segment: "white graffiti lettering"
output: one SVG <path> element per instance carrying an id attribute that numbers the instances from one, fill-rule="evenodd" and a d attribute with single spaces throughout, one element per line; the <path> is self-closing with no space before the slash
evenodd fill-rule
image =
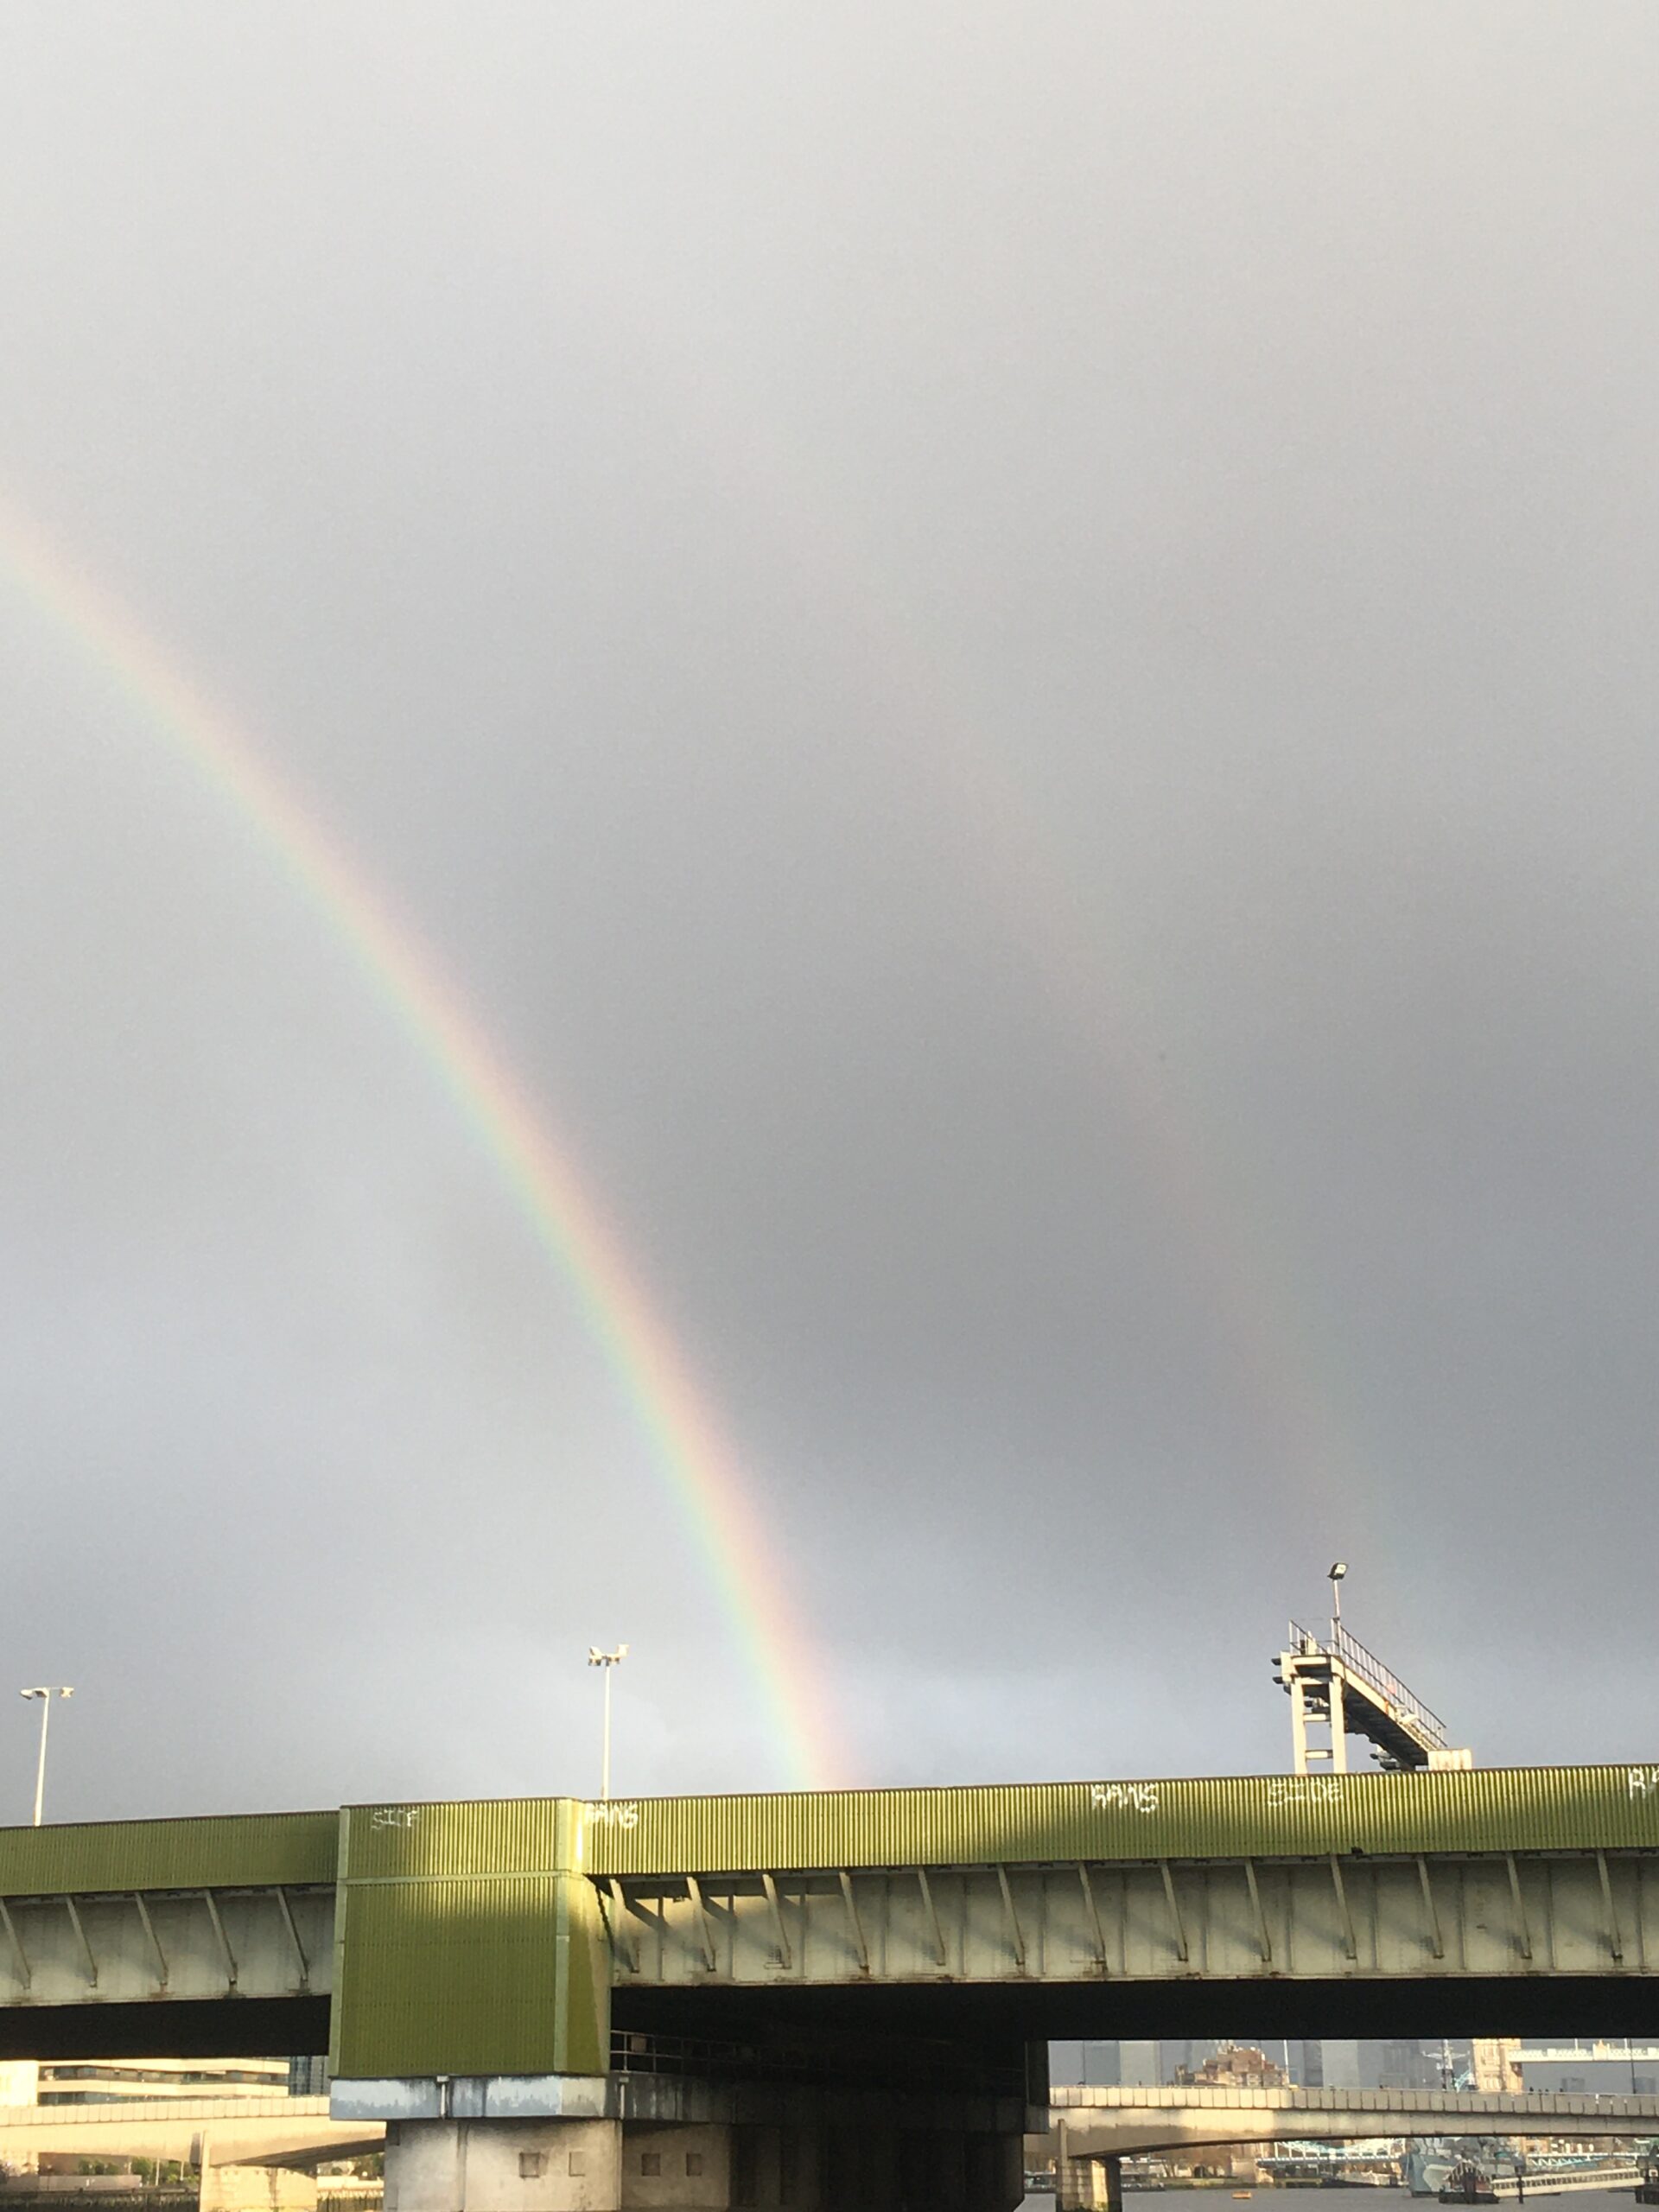
<path id="1" fill-rule="evenodd" d="M 632 1830 L 637 1826 L 639 1817 L 639 1808 L 637 1804 L 608 1801 L 589 1802 L 586 1809 L 588 1821 L 594 1824 L 613 1826 L 626 1830 Z"/>
<path id="2" fill-rule="evenodd" d="M 1631 1800 L 1644 1799 L 1659 1792 L 1659 1766 L 1632 1766 L 1627 1770 L 1628 1795 Z"/>
<path id="3" fill-rule="evenodd" d="M 1156 1813 L 1159 1803 L 1157 1787 L 1151 1783 L 1096 1783 L 1091 1789 L 1090 1803 L 1093 1809 L 1124 1809 L 1144 1815 Z"/>
<path id="4" fill-rule="evenodd" d="M 413 1807 L 381 1807 L 372 1809 L 372 1827 L 376 1830 L 411 1829 L 418 1821 L 420 1808 Z"/>
<path id="5" fill-rule="evenodd" d="M 1341 1785 L 1335 1777 L 1295 1777 L 1268 1780 L 1268 1805 L 1273 1808 L 1328 1804 L 1340 1802 Z"/>

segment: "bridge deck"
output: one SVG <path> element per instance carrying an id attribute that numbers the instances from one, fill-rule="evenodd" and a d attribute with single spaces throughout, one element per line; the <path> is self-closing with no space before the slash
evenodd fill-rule
<path id="1" fill-rule="evenodd" d="M 781 2005 L 842 1998 L 870 2024 L 874 1992 L 906 2001 L 916 2033 L 953 2032 L 976 1989 L 1007 2033 L 1096 2033 L 1107 1991 L 1115 2020 L 1160 2018 L 1153 1998 L 1232 1987 L 1265 2031 L 1280 1986 L 1306 2023 L 1318 1991 L 1397 1988 L 1403 2005 L 1457 2001 L 1463 2025 L 1479 2032 L 1467 1993 L 1490 1983 L 1559 1993 L 1528 2024 L 1560 2028 L 1586 2018 L 1622 2033 L 1659 1966 L 1659 1765 L 1133 1782 L 584 1802 L 561 1798 L 349 1807 L 338 1813 L 0 1831 L 0 2050 L 59 2056 L 78 2050 L 308 2050 L 329 2020 L 338 2075 L 603 2071 L 613 1993 L 629 2024 L 694 2034 L 763 2028 Z"/>

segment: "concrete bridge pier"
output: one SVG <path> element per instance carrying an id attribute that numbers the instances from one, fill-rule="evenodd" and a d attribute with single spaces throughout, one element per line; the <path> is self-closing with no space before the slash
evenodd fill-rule
<path id="1" fill-rule="evenodd" d="M 385 2212 L 619 2212 L 621 2202 L 621 2124 L 602 2119 L 525 2119 L 522 2120 L 418 2120 L 391 2122 L 387 2126 L 385 2158 Z"/>
<path id="2" fill-rule="evenodd" d="M 210 2147 L 205 2145 L 201 2156 L 198 2199 L 200 2212 L 317 2212 L 318 2188 L 315 2171 L 276 2165 L 213 2163 Z"/>
<path id="3" fill-rule="evenodd" d="M 1062 2126 L 1055 2164 L 1056 2212 L 1122 2212 L 1122 2160 L 1121 2155 L 1070 2156 Z"/>
<path id="4" fill-rule="evenodd" d="M 385 2154 L 385 2212 L 1014 2212 L 1023 2195 L 1022 2136 L 991 2126 L 905 2126 L 908 2115 L 882 2099 L 867 2110 L 832 2110 L 809 2120 L 787 2112 L 761 2121 L 627 2120 L 602 2117 L 401 2120 L 388 2126 Z M 264 2212 L 251 2205 L 227 2207 L 225 2212 Z"/>

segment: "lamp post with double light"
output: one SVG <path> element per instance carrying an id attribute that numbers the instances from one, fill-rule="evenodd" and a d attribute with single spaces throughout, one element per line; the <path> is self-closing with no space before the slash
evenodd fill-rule
<path id="1" fill-rule="evenodd" d="M 25 1700 L 40 1700 L 41 1714 L 33 1816 L 33 1825 L 37 1827 L 42 1824 L 45 1779 L 51 1702 L 54 1696 L 65 1700 L 73 1695 L 73 1686 L 50 1687 L 38 1686 L 22 1690 L 20 1694 Z"/>

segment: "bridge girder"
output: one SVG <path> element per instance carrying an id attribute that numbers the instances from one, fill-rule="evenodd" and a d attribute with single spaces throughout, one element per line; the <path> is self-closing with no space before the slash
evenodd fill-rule
<path id="1" fill-rule="evenodd" d="M 1144 1985 L 1211 1981 L 1357 1983 L 1394 1979 L 1448 1986 L 1474 1980 L 1643 1976 L 1659 1967 L 1659 1853 L 1588 1853 L 1223 1860 L 766 1872 L 723 1876 L 609 1878 L 605 1885 L 616 1987 L 798 1987 L 894 1982 L 938 1986 L 958 1983 Z"/>

